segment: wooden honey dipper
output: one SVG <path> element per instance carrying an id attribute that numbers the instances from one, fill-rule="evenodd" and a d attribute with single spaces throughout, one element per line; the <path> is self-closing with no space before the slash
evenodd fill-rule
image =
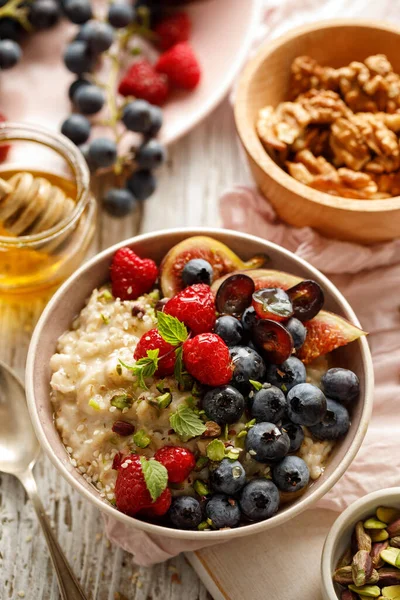
<path id="1" fill-rule="evenodd" d="M 71 213 L 75 206 L 74 201 L 66 195 L 64 191 L 56 185 L 52 185 L 48 180 L 42 177 L 36 177 L 28 172 L 21 172 L 14 175 L 8 180 L 0 179 L 0 222 L 7 231 L 16 236 L 37 234 L 47 230 L 54 226 Z"/>

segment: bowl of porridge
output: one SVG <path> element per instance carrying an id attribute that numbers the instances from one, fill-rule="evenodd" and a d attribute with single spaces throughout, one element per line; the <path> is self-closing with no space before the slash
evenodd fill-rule
<path id="1" fill-rule="evenodd" d="M 333 284 L 312 266 L 281 247 L 250 235 L 215 229 L 178 229 L 142 235 L 103 251 L 80 268 L 55 294 L 43 313 L 33 335 L 27 362 L 26 383 L 29 407 L 39 440 L 55 466 L 73 487 L 106 514 L 134 527 L 164 536 L 185 539 L 217 540 L 254 533 L 279 525 L 308 508 L 333 486 L 354 459 L 366 432 L 372 407 L 373 371 L 366 336 L 350 306 Z"/>

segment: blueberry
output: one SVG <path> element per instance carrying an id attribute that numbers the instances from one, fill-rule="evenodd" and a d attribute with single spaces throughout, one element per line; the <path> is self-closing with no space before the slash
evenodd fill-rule
<path id="1" fill-rule="evenodd" d="M 75 93 L 77 92 L 77 90 L 84 86 L 88 86 L 92 84 L 87 80 L 83 78 L 79 78 L 74 81 L 73 81 L 69 87 L 68 94 L 70 100 L 73 101 Z"/>
<path id="2" fill-rule="evenodd" d="M 152 169 L 156 168 L 160 166 L 165 162 L 166 156 L 166 150 L 158 141 L 151 139 L 140 146 L 137 153 L 136 157 L 136 161 L 140 169 Z"/>
<path id="3" fill-rule="evenodd" d="M 225 425 L 227 423 L 234 423 L 242 416 L 245 406 L 244 396 L 235 388 L 229 385 L 224 385 L 210 390 L 205 394 L 202 402 L 202 406 L 208 418 L 216 422 L 221 425 Z"/>
<path id="4" fill-rule="evenodd" d="M 121 2 L 116 2 L 111 4 L 108 11 L 108 20 L 111 25 L 116 28 L 122 28 L 128 25 L 134 20 L 135 14 L 133 7 L 128 4 Z"/>
<path id="5" fill-rule="evenodd" d="M 285 414 L 287 405 L 286 398 L 283 392 L 278 388 L 274 386 L 269 386 L 271 387 L 261 389 L 255 393 L 252 399 L 250 413 L 252 418 L 256 419 L 257 422 L 265 422 L 276 423 L 280 421 Z"/>
<path id="6" fill-rule="evenodd" d="M 131 213 L 134 209 L 137 202 L 132 193 L 126 189 L 119 189 L 115 188 L 108 191 L 103 201 L 103 207 L 109 215 L 116 217 L 123 217 Z"/>
<path id="7" fill-rule="evenodd" d="M 246 474 L 244 469 L 240 462 L 227 459 L 223 459 L 219 465 L 215 469 L 210 472 L 210 482 L 212 489 L 216 492 L 230 495 L 239 492 L 246 483 Z"/>
<path id="8" fill-rule="evenodd" d="M 9 69 L 13 67 L 20 61 L 22 54 L 21 49 L 18 43 L 9 39 L 0 40 L 0 68 L 4 70 Z"/>
<path id="9" fill-rule="evenodd" d="M 88 139 L 90 135 L 91 127 L 89 120 L 85 117 L 81 115 L 77 114 L 73 114 L 62 123 L 61 132 L 73 142 L 77 145 L 84 144 Z"/>
<path id="10" fill-rule="evenodd" d="M 223 339 L 228 346 L 235 346 L 239 345 L 242 341 L 244 332 L 243 327 L 240 321 L 232 316 L 226 315 L 219 317 L 216 321 L 214 331 L 218 335 Z"/>
<path id="11" fill-rule="evenodd" d="M 150 105 L 150 110 L 151 124 L 150 128 L 147 132 L 147 135 L 151 137 L 155 136 L 160 130 L 162 126 L 163 122 L 163 115 L 162 111 L 160 107 L 154 105 Z"/>
<path id="12" fill-rule="evenodd" d="M 275 424 L 266 422 L 256 424 L 250 428 L 246 437 L 246 449 L 254 460 L 264 463 L 277 460 L 284 457 L 289 452 L 290 444 L 289 436 L 285 431 L 281 431 Z"/>
<path id="13" fill-rule="evenodd" d="M 296 452 L 300 448 L 302 443 L 304 439 L 304 433 L 303 428 L 299 425 L 293 423 L 287 422 L 282 425 L 282 430 L 286 431 L 289 437 L 290 441 L 290 445 L 289 452 Z"/>
<path id="14" fill-rule="evenodd" d="M 81 113 L 86 114 L 94 114 L 100 111 L 104 105 L 105 99 L 103 91 L 98 87 L 94 85 L 82 85 L 75 93 L 74 98 L 74 102 Z"/>
<path id="15" fill-rule="evenodd" d="M 254 479 L 247 484 L 242 490 L 239 501 L 240 507 L 244 515 L 251 521 L 259 521 L 267 519 L 273 516 L 277 511 L 279 507 L 280 497 L 278 489 L 272 481 L 265 479 Z"/>
<path id="16" fill-rule="evenodd" d="M 190 286 L 197 283 L 203 283 L 210 286 L 213 276 L 213 269 L 210 263 L 203 259 L 192 259 L 187 262 L 184 267 L 182 271 L 182 280 L 185 287 Z"/>
<path id="17" fill-rule="evenodd" d="M 249 337 L 251 335 L 251 331 L 255 323 L 257 322 L 258 318 L 255 310 L 254 307 L 250 306 L 251 307 L 246 308 L 243 314 L 241 319 L 244 330 Z"/>
<path id="18" fill-rule="evenodd" d="M 86 42 L 78 40 L 70 43 L 66 48 L 64 55 L 64 62 L 68 70 L 78 75 L 82 74 L 82 73 L 91 71 L 93 66 L 93 59 Z"/>
<path id="19" fill-rule="evenodd" d="M 153 194 L 156 188 L 156 179 L 152 172 L 148 170 L 138 170 L 127 180 L 126 184 L 128 188 L 133 194 L 138 201 L 143 201 Z"/>
<path id="20" fill-rule="evenodd" d="M 306 369 L 303 363 L 295 357 L 290 357 L 285 362 L 280 365 L 267 365 L 266 374 L 266 381 L 286 392 L 288 391 L 298 384 L 306 382 Z"/>
<path id="21" fill-rule="evenodd" d="M 356 398 L 359 394 L 359 380 L 356 374 L 350 370 L 341 368 L 331 368 L 323 376 L 321 381 L 323 390 L 327 396 L 337 401 L 346 403 Z"/>
<path id="22" fill-rule="evenodd" d="M 229 527 L 235 527 L 239 524 L 241 515 L 239 506 L 237 501 L 225 495 L 218 494 L 212 497 L 211 497 L 206 506 L 206 514 L 209 519 L 211 519 L 213 526 L 218 529 Z"/>
<path id="23" fill-rule="evenodd" d="M 285 324 L 286 328 L 292 336 L 295 349 L 298 349 L 303 345 L 306 338 L 307 331 L 305 327 L 301 321 L 293 317 Z"/>
<path id="24" fill-rule="evenodd" d="M 285 492 L 296 492 L 306 487 L 309 481 L 309 470 L 304 460 L 297 456 L 288 456 L 272 468 L 272 479 L 280 491 Z"/>
<path id="25" fill-rule="evenodd" d="M 201 506 L 198 500 L 190 496 L 180 496 L 173 499 L 168 515 L 171 522 L 176 528 L 185 530 L 196 529 L 202 520 L 202 513 Z"/>
<path id="26" fill-rule="evenodd" d="M 88 155 L 90 160 L 98 167 L 108 167 L 114 164 L 116 160 L 117 156 L 117 148 L 115 142 L 107 138 L 97 138 L 90 143 Z"/>
<path id="27" fill-rule="evenodd" d="M 309 383 L 303 383 L 295 386 L 290 390 L 287 396 L 288 406 L 288 415 L 290 420 L 294 423 L 301 425 L 310 426 L 315 425 L 323 419 L 327 408 L 327 401 L 325 396 L 319 388 Z"/>
<path id="28" fill-rule="evenodd" d="M 87 163 L 90 172 L 95 172 L 97 168 L 91 161 L 89 157 L 89 143 L 83 143 L 85 144 L 79 145 L 79 149 L 81 152 Z"/>
<path id="29" fill-rule="evenodd" d="M 125 126 L 128 130 L 140 133 L 146 133 L 151 128 L 151 105 L 145 100 L 140 99 L 129 103 L 124 108 L 122 116 L 122 120 Z"/>
<path id="30" fill-rule="evenodd" d="M 0 19 L 0 38 L 4 40 L 8 40 L 19 41 L 21 38 L 24 31 L 22 27 L 19 22 L 12 18 L 8 17 L 3 17 L 5 18 Z"/>
<path id="31" fill-rule="evenodd" d="M 230 348 L 230 353 L 234 367 L 234 370 L 232 378 L 232 385 L 244 392 L 250 391 L 251 387 L 249 380 L 262 381 L 265 375 L 265 363 L 259 354 L 251 348 L 247 346 L 235 346 Z"/>
<path id="32" fill-rule="evenodd" d="M 109 49 L 114 41 L 115 37 L 114 29 L 107 23 L 93 20 L 86 23 L 82 26 L 76 39 L 86 41 L 89 49 L 95 54 L 99 54 Z"/>
<path id="33" fill-rule="evenodd" d="M 32 25 L 37 29 L 46 29 L 51 27 L 57 23 L 61 16 L 60 4 L 55 0 L 37 0 L 31 4 L 30 8 L 29 19 Z"/>
<path id="34" fill-rule="evenodd" d="M 88 21 L 92 18 L 92 11 L 91 4 L 89 0 L 65 0 L 64 5 L 64 11 L 66 15 L 72 23 L 77 24 L 82 24 Z"/>
<path id="35" fill-rule="evenodd" d="M 350 420 L 348 411 L 343 405 L 331 399 L 327 398 L 327 409 L 322 421 L 314 425 L 309 428 L 313 436 L 321 440 L 335 440 L 345 435 L 350 427 Z"/>

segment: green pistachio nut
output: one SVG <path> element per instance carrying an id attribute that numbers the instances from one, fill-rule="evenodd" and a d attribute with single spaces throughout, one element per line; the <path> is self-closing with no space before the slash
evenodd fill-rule
<path id="1" fill-rule="evenodd" d="M 138 447 L 143 449 L 147 447 L 148 447 L 151 442 L 151 437 L 143 430 L 139 430 L 134 434 L 133 439 L 134 444 Z"/>
<path id="2" fill-rule="evenodd" d="M 384 562 L 396 567 L 397 567 L 397 563 L 399 553 L 400 555 L 400 550 L 395 548 L 394 548 L 389 547 L 382 551 L 381 551 L 380 555 Z"/>
<path id="3" fill-rule="evenodd" d="M 376 512 L 376 515 L 377 519 L 390 525 L 390 524 L 399 519 L 400 519 L 400 510 L 392 507 L 379 507 Z"/>
<path id="4" fill-rule="evenodd" d="M 210 491 L 206 483 L 198 479 L 194 482 L 193 487 L 196 493 L 200 496 L 206 496 L 210 494 Z"/>
<path id="5" fill-rule="evenodd" d="M 386 523 L 374 518 L 370 518 L 363 522 L 363 524 L 365 529 L 373 530 L 380 529 L 384 529 L 387 527 L 387 523 Z"/>
<path id="6" fill-rule="evenodd" d="M 371 586 L 367 585 L 360 587 L 358 587 L 354 585 L 349 585 L 349 589 L 354 592 L 360 595 L 361 596 L 365 596 L 365 598 L 379 598 L 380 594 L 380 588 L 377 586 Z"/>

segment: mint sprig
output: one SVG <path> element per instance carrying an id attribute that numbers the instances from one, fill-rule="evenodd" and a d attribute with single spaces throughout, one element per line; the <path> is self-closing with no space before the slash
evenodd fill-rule
<path id="1" fill-rule="evenodd" d="M 147 356 L 140 359 L 136 361 L 135 365 L 126 365 L 123 361 L 119 360 L 120 364 L 124 367 L 131 371 L 137 378 L 140 387 L 146 390 L 148 389 L 146 384 L 145 379 L 153 376 L 158 368 L 159 354 L 159 349 L 152 350 L 147 350 Z"/>
<path id="2" fill-rule="evenodd" d="M 148 460 L 142 456 L 140 460 L 146 485 L 153 501 L 155 501 L 163 492 L 166 489 L 168 481 L 168 472 L 164 465 L 153 459 Z"/>
<path id="3" fill-rule="evenodd" d="M 170 423 L 175 432 L 180 436 L 183 441 L 187 441 L 192 438 L 202 435 L 206 429 L 206 426 L 199 416 L 190 408 L 184 405 L 180 405 L 175 413 L 170 415 Z"/>
<path id="4" fill-rule="evenodd" d="M 161 336 L 165 341 L 173 346 L 177 346 L 185 342 L 188 337 L 188 332 L 186 326 L 177 318 L 159 311 L 157 313 L 157 321 L 158 319 L 157 327 L 159 332 Z"/>

